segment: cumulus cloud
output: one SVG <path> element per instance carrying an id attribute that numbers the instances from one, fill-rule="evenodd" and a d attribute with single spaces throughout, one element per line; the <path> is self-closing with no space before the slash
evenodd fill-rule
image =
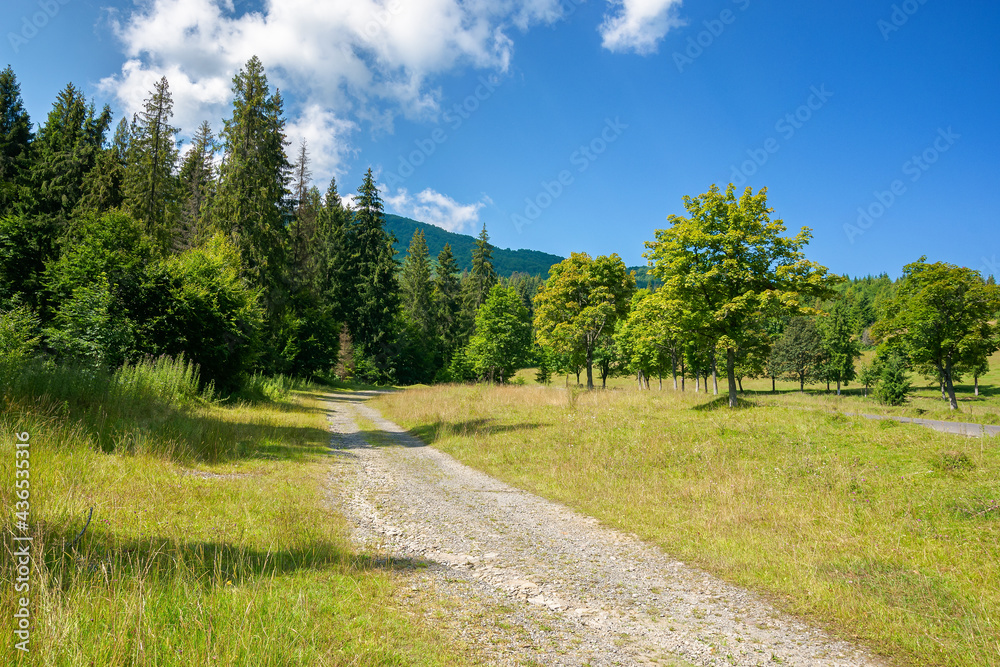
<path id="1" fill-rule="evenodd" d="M 203 120 L 209 120 L 218 133 L 221 119 L 228 116 L 233 75 L 255 54 L 264 62 L 270 83 L 283 91 L 291 140 L 307 137 L 316 161 L 314 172 L 318 177 L 327 169 L 336 170 L 350 150 L 344 143 L 363 124 L 374 132 L 392 132 L 394 118 L 401 114 L 414 119 L 434 118 L 440 111 L 441 91 L 434 84 L 435 76 L 464 67 L 506 71 L 514 49 L 509 32 L 556 21 L 563 16 L 561 0 L 262 0 L 257 11 L 246 11 L 246 3 L 229 0 L 145 0 L 130 10 L 112 14 L 111 26 L 122 44 L 125 58 L 121 71 L 100 81 L 103 91 L 117 98 L 128 116 L 139 109 L 160 76 L 168 77 L 175 104 L 174 124 L 191 134 Z"/>
<path id="2" fill-rule="evenodd" d="M 682 0 L 608 0 L 612 12 L 606 15 L 600 29 L 604 48 L 614 52 L 632 51 L 644 55 L 656 52 L 659 43 L 670 29 L 684 24 L 676 17 L 676 10 L 681 4 Z"/>
<path id="3" fill-rule="evenodd" d="M 310 168 L 320 185 L 320 189 L 324 191 L 331 175 L 343 173 L 344 161 L 352 152 L 349 136 L 357 129 L 357 124 L 349 120 L 340 118 L 317 104 L 311 104 L 304 109 L 297 119 L 286 125 L 286 134 L 290 144 L 289 154 L 292 159 L 296 159 L 298 146 L 305 140 L 310 161 Z"/>
<path id="4" fill-rule="evenodd" d="M 561 18 L 560 0 L 329 0 L 266 0 L 260 12 L 237 12 L 231 0 L 149 0 L 126 16 L 116 16 L 111 24 L 123 45 L 127 59 L 120 73 L 102 80 L 103 87 L 117 96 L 130 112 L 135 110 L 148 93 L 151 81 L 165 75 L 171 80 L 179 120 L 212 115 L 226 102 L 234 73 L 253 55 L 260 56 L 273 82 L 312 103 L 343 113 L 345 109 L 377 116 L 383 111 L 365 109 L 369 105 L 388 102 L 407 116 L 420 117 L 437 112 L 440 93 L 427 83 L 436 74 L 464 66 L 506 70 L 514 47 L 507 31 Z"/>
<path id="5" fill-rule="evenodd" d="M 385 204 L 397 214 L 440 227 L 450 232 L 461 233 L 473 227 L 479 220 L 479 211 L 491 202 L 485 195 L 481 201 L 470 204 L 461 204 L 448 196 L 428 188 L 414 195 L 410 195 L 404 187 L 392 195 L 387 193 L 384 197 Z"/>

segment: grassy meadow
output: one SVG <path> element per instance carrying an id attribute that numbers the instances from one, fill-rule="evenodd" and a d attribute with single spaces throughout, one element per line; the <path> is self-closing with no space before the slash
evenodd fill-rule
<path id="1" fill-rule="evenodd" d="M 991 371 L 979 380 L 979 396 L 975 395 L 973 379 L 968 376 L 955 386 L 959 407 L 959 411 L 952 411 L 943 399 L 936 383 L 918 375 L 911 375 L 911 391 L 905 404 L 901 406 L 883 406 L 865 394 L 864 387 L 855 382 L 842 388 L 841 395 L 837 397 L 835 384 L 827 392 L 825 383 L 806 384 L 805 392 L 800 392 L 798 382 L 779 379 L 775 382 L 776 393 L 772 393 L 771 379 L 744 379 L 742 397 L 759 405 L 786 406 L 824 410 L 989 424 L 1000 424 L 1000 352 L 990 358 Z M 608 378 L 607 387 L 613 389 L 631 389 L 637 387 L 635 377 L 618 377 Z M 522 369 L 517 373 L 516 381 L 536 387 L 536 369 Z M 577 378 L 573 376 L 553 376 L 552 386 L 575 386 Z M 695 393 L 696 382 L 689 378 L 685 381 L 685 392 Z M 719 386 L 720 394 L 726 392 L 726 380 L 720 367 Z M 672 377 L 663 377 L 663 391 L 673 390 Z M 874 351 L 866 351 L 857 366 L 872 360 Z M 651 390 L 657 391 L 660 382 L 655 378 L 650 381 Z M 595 378 L 595 385 L 600 386 L 599 376 Z M 585 375 L 581 373 L 581 382 L 585 384 Z M 706 399 L 703 386 L 700 396 Z M 710 377 L 709 390 L 711 394 L 712 386 Z"/>
<path id="2" fill-rule="evenodd" d="M 716 397 L 688 392 L 627 390 L 584 392 L 562 386 L 561 378 L 554 386 L 451 386 L 413 389 L 379 397 L 374 405 L 425 441 L 464 462 L 519 487 L 562 502 L 619 529 L 635 533 L 691 564 L 766 595 L 783 609 L 813 620 L 901 665 L 1000 665 L 1000 443 L 995 439 L 965 439 L 916 426 L 819 412 L 825 397 L 774 397 L 732 412 Z M 812 401 L 816 410 L 801 410 L 801 400 Z"/>
<path id="3" fill-rule="evenodd" d="M 348 542 L 346 522 L 324 502 L 330 490 L 329 436 L 320 394 L 312 390 L 288 391 L 288 387 L 259 378 L 250 386 L 273 399 L 222 404 L 199 392 L 188 368 L 170 361 L 125 369 L 112 378 L 84 371 L 41 367 L 17 371 L 6 368 L 0 428 L 4 434 L 0 467 L 4 556 L 0 570 L 0 665 L 250 665 L 453 664 L 467 662 L 461 649 L 436 636 L 420 609 L 403 609 L 398 593 L 410 564 L 355 553 Z M 31 588 L 32 633 L 28 655 L 14 649 L 12 617 L 16 605 L 13 530 L 14 433 L 30 433 L 30 530 L 33 537 Z M 93 518 L 82 539 L 73 544 L 93 507 Z"/>

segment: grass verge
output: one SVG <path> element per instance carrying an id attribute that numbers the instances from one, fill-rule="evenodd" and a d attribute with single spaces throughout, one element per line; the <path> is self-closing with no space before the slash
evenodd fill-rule
<path id="1" fill-rule="evenodd" d="M 413 390 L 379 397 L 374 405 L 424 441 L 491 475 L 567 505 L 661 545 L 665 550 L 723 578 L 766 594 L 784 609 L 828 626 L 839 636 L 862 643 L 900 665 L 1000 665 L 1000 447 L 995 439 L 963 439 L 920 427 L 809 412 L 780 406 L 725 410 L 704 409 L 711 396 L 662 392 L 615 391 L 577 394 L 558 387 L 451 387 Z"/>
<path id="2" fill-rule="evenodd" d="M 353 552 L 344 521 L 326 503 L 331 483 L 325 412 L 320 393 L 296 392 L 282 401 L 223 405 L 174 391 L 166 381 L 155 392 L 144 382 L 125 383 L 102 377 L 81 378 L 65 370 L 49 369 L 50 378 L 7 379 L 1 416 L 0 499 L 5 510 L 0 544 L 4 554 L 0 573 L 0 665 L 103 665 L 447 665 L 466 662 L 462 648 L 437 636 L 419 609 L 403 609 L 397 592 L 412 565 Z M 32 538 L 30 591 L 15 593 L 14 490 L 14 433 L 30 433 L 30 534 Z M 27 654 L 15 649 L 13 613 L 24 595 L 30 600 L 31 635 Z M 83 538 L 73 544 L 92 506 L 94 516 Z M 148 369 L 151 376 L 172 371 Z"/>

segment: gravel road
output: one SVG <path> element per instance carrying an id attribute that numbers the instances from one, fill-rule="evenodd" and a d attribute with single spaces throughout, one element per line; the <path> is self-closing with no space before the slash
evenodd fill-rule
<path id="1" fill-rule="evenodd" d="M 491 478 L 420 442 L 366 404 L 368 393 L 332 394 L 328 402 L 334 460 L 331 500 L 352 523 L 358 548 L 415 564 L 406 594 L 416 600 L 431 600 L 447 611 L 435 619 L 468 643 L 483 664 L 602 665 L 883 665 L 877 658 L 781 612 L 753 594 L 686 565 L 634 536 L 603 527 L 594 519 Z M 358 416 L 375 426 L 365 433 L 358 429 Z"/>

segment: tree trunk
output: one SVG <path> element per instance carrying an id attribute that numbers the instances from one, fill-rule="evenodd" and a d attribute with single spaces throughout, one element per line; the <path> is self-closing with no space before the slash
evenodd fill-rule
<path id="1" fill-rule="evenodd" d="M 575 372 L 576 376 L 576 385 L 579 386 L 580 384 L 580 375 L 581 369 L 577 369 Z"/>
<path id="2" fill-rule="evenodd" d="M 974 384 L 975 396 L 978 397 L 979 393 L 978 376 L 974 376 Z"/>
<path id="3" fill-rule="evenodd" d="M 593 370 L 592 349 L 587 348 L 586 364 L 587 386 L 587 390 L 591 392 L 594 388 L 593 377 Z"/>
<path id="4" fill-rule="evenodd" d="M 738 377 L 737 380 L 739 391 L 741 394 L 745 394 L 745 392 L 742 386 L 742 377 Z"/>
<path id="5" fill-rule="evenodd" d="M 672 373 L 674 390 L 677 391 L 678 387 L 677 374 L 677 365 L 676 350 L 671 350 Z"/>
<path id="6" fill-rule="evenodd" d="M 640 391 L 642 390 L 642 371 L 640 370 L 638 371 L 637 372 L 637 384 Z"/>
<path id="7" fill-rule="evenodd" d="M 772 375 L 771 377 L 772 381 L 772 394 L 775 393 L 776 393 L 775 376 Z"/>
<path id="8" fill-rule="evenodd" d="M 659 392 L 663 390 L 662 373 L 658 371 Z"/>
<path id="9" fill-rule="evenodd" d="M 695 394 L 700 393 L 700 387 L 701 377 L 700 370 L 695 369 L 695 373 L 696 385 L 695 390 Z"/>
<path id="10" fill-rule="evenodd" d="M 830 387 L 831 383 L 829 379 L 827 379 L 826 384 L 826 392 L 829 393 L 830 391 Z"/>
<path id="11" fill-rule="evenodd" d="M 837 396 L 840 396 L 841 394 L 841 383 L 839 379 L 837 381 Z"/>
<path id="12" fill-rule="evenodd" d="M 946 393 L 944 376 L 942 374 L 939 379 L 941 394 L 943 400 L 947 401 L 947 397 Z"/>
<path id="13" fill-rule="evenodd" d="M 714 395 L 719 395 L 717 372 L 717 366 L 716 357 L 713 352 L 712 359 L 712 374 Z"/>
<path id="14" fill-rule="evenodd" d="M 686 391 L 685 385 L 686 375 L 685 364 L 682 356 L 680 366 L 681 364 L 681 391 L 684 392 Z"/>
<path id="15" fill-rule="evenodd" d="M 727 357 L 726 362 L 728 382 L 729 403 L 729 407 L 733 408 L 737 407 L 737 386 L 735 376 L 735 350 L 732 348 L 727 348 Z"/>
<path id="16" fill-rule="evenodd" d="M 800 392 L 804 394 L 804 381 L 805 377 L 804 374 L 800 374 Z"/>
<path id="17" fill-rule="evenodd" d="M 952 380 L 952 370 L 951 365 L 949 362 L 945 368 L 944 378 L 948 396 L 949 404 L 951 410 L 957 410 L 958 408 L 955 392 Z"/>

